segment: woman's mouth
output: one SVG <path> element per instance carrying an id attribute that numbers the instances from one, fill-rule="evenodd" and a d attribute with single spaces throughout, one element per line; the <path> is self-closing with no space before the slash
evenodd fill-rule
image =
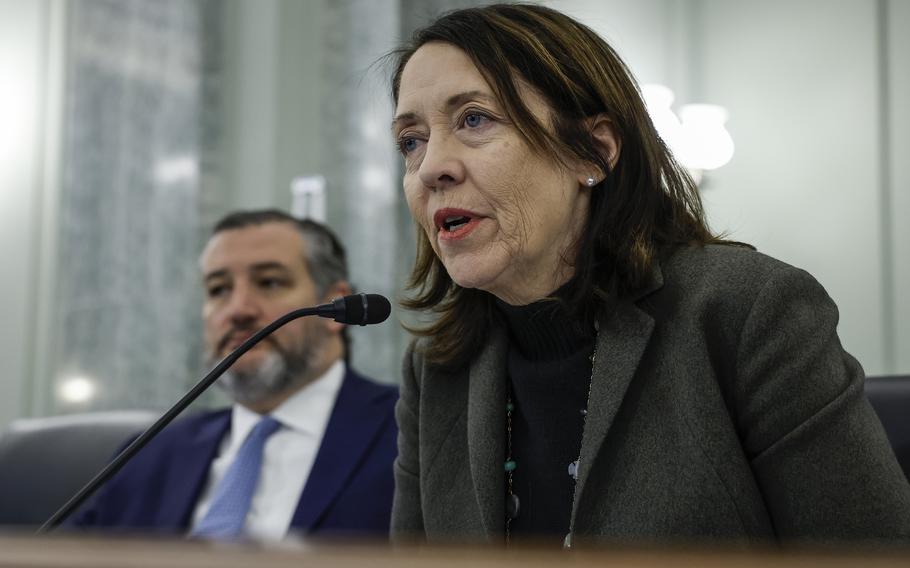
<path id="1" fill-rule="evenodd" d="M 458 228 L 465 224 L 469 222 L 471 218 L 466 216 L 459 216 L 455 217 L 447 217 L 443 223 L 443 229 L 446 231 L 454 231 Z"/>
<path id="2" fill-rule="evenodd" d="M 438 234 L 440 240 L 448 241 L 461 239 L 467 236 L 475 228 L 482 218 L 473 212 L 461 209 L 456 209 L 448 208 L 438 210 L 434 215 L 434 221 Z"/>

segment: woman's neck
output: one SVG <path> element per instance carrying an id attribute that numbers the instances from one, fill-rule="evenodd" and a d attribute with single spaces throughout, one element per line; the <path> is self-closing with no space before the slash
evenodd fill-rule
<path id="1" fill-rule="evenodd" d="M 497 302 L 498 309 L 505 317 L 513 342 L 513 346 L 526 357 L 533 360 L 551 360 L 566 357 L 576 352 L 580 345 L 585 345 L 593 339 L 594 329 L 585 329 L 580 319 L 574 316 L 568 306 L 559 298 L 563 288 L 555 292 L 552 298 L 521 306 L 513 306 L 501 301 Z"/>

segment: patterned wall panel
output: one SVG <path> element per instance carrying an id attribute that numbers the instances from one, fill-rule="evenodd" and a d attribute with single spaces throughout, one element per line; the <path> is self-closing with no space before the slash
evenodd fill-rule
<path id="1" fill-rule="evenodd" d="M 201 32 L 218 5 L 200 0 L 123 1 L 117 0 L 78 0 L 70 3 L 67 54 L 67 88 L 63 124 L 58 300 L 57 381 L 73 375 L 85 375 L 95 380 L 100 387 L 91 409 L 166 406 L 199 371 L 199 298 L 195 259 L 198 252 L 200 153 L 204 116 L 201 111 L 204 68 Z M 88 409 L 55 400 L 53 413 Z"/>

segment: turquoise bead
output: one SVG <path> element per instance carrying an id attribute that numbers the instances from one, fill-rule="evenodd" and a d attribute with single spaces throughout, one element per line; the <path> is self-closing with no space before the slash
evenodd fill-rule
<path id="1" fill-rule="evenodd" d="M 513 460 L 509 460 L 504 463 L 504 468 L 506 472 L 510 472 L 514 471 L 517 467 L 517 463 Z"/>
<path id="2" fill-rule="evenodd" d="M 512 412 L 514 409 L 514 404 L 512 403 L 507 403 L 506 408 L 507 412 Z"/>

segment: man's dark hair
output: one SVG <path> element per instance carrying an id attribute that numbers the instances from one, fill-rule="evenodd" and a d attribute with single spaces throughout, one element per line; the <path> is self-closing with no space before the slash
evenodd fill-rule
<path id="1" fill-rule="evenodd" d="M 303 241 L 304 261 L 306 268 L 316 287 L 317 295 L 321 298 L 334 283 L 348 280 L 346 252 L 338 237 L 324 224 L 308 219 L 298 219 L 279 209 L 253 210 L 237 211 L 229 213 L 216 222 L 211 233 L 211 237 L 223 231 L 239 229 L 271 223 L 285 223 L 293 225 L 299 232 Z M 348 329 L 342 331 L 346 363 L 349 362 L 351 345 Z"/>

